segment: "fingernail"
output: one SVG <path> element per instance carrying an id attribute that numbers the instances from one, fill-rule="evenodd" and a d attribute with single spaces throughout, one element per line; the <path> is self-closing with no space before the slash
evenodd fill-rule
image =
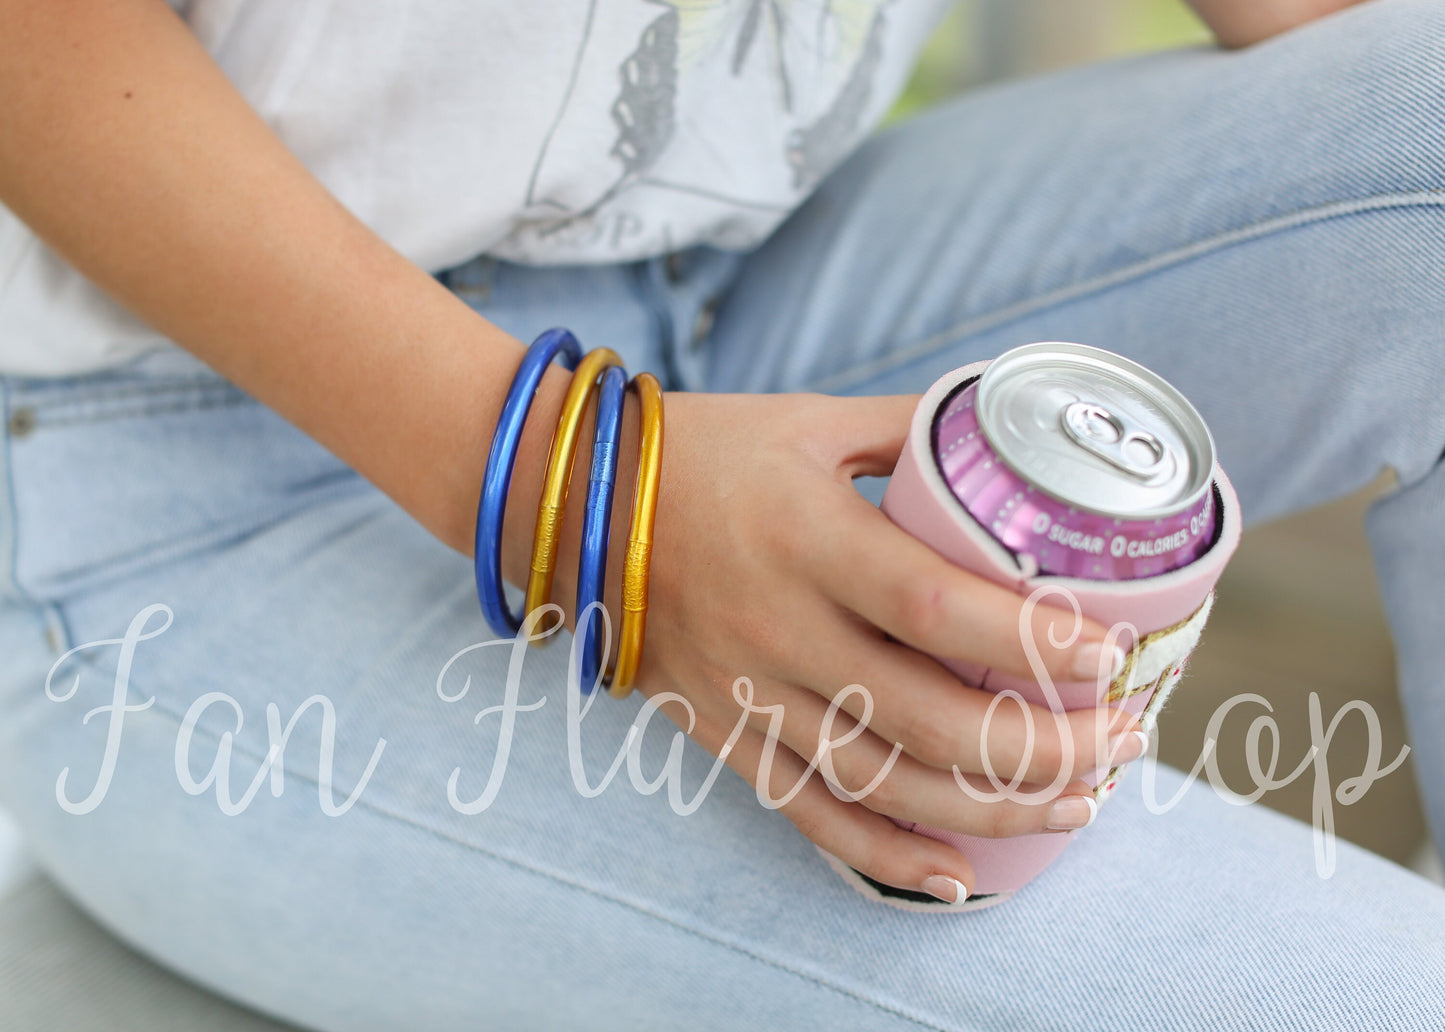
<path id="1" fill-rule="evenodd" d="M 922 883 L 922 890 L 947 903 L 961 903 L 967 900 L 969 894 L 967 888 L 960 882 L 950 877 L 943 875 L 933 875 L 924 879 Z"/>
<path id="2" fill-rule="evenodd" d="M 1085 828 L 1092 824 L 1097 815 L 1098 807 L 1092 796 L 1070 796 L 1056 801 L 1050 808 L 1045 827 L 1051 830 L 1068 831 Z"/>
<path id="3" fill-rule="evenodd" d="M 1148 751 L 1150 743 L 1148 735 L 1144 731 L 1136 730 L 1130 732 L 1111 742 L 1110 749 L 1111 762 L 1117 765 L 1131 762 L 1141 757 Z"/>

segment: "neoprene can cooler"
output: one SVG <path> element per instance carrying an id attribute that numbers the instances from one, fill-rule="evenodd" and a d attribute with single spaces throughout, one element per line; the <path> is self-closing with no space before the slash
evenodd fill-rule
<path id="1" fill-rule="evenodd" d="M 950 561 L 1042 605 L 1068 608 L 1070 598 L 1090 617 L 1115 632 L 1128 657 L 1122 673 L 1087 682 L 1047 684 L 939 656 L 964 683 L 990 691 L 1017 693 L 1017 698 L 1053 711 L 1096 707 L 1102 699 L 1140 716 L 1142 727 L 1150 732 L 1202 631 L 1213 601 L 1215 585 L 1238 544 L 1241 522 L 1237 497 L 1219 464 L 1205 421 L 1181 393 L 1142 365 L 1100 349 L 1065 342 L 1017 347 L 994 360 L 958 369 L 937 380 L 920 402 L 881 507 L 892 520 Z M 980 909 L 1005 901 L 1049 866 L 1080 832 L 1060 832 L 992 839 L 900 822 L 903 826 L 952 845 L 967 856 L 976 874 L 969 900 L 958 909 Z M 934 909 L 910 893 L 893 892 L 834 863 L 857 889 L 882 901 L 912 909 Z M 1104 803 L 1124 771 L 1120 765 L 1091 775 L 1096 803 Z"/>

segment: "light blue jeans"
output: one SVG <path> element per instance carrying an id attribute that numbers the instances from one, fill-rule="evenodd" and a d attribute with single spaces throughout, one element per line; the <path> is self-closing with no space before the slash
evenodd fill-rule
<path id="1" fill-rule="evenodd" d="M 491 806 L 468 816 L 447 799 L 475 800 L 493 775 L 501 724 L 506 654 L 483 647 L 442 673 L 452 655 L 486 638 L 468 565 L 318 446 L 182 353 L 170 350 L 98 376 L 2 382 L 7 435 L 0 457 L 0 802 L 17 814 L 42 865 L 97 918 L 156 959 L 246 1004 L 318 1029 L 1445 1029 L 1445 893 L 1389 863 L 1342 843 L 1332 879 L 1316 876 L 1310 829 L 1256 807 L 1232 807 L 1197 785 L 1166 815 L 1149 813 L 1137 771 L 1063 859 L 1009 904 L 974 915 L 910 914 L 867 902 L 835 877 L 803 837 L 727 771 L 690 817 L 621 777 L 596 798 L 583 798 L 569 773 L 563 648 L 527 657 L 512 746 Z M 1383 0 L 1244 53 L 1180 52 L 979 92 L 876 137 L 755 255 L 697 250 L 629 267 L 535 271 L 479 260 L 443 276 L 483 314 L 522 338 L 557 323 L 688 390 L 920 391 L 942 372 L 1028 340 L 1073 339 L 1134 355 L 1182 387 L 1207 417 L 1253 521 L 1344 495 L 1392 465 L 1402 487 L 1373 510 L 1369 529 L 1397 642 L 1419 773 L 1437 833 L 1445 829 L 1445 534 L 1445 191 L 1445 4 Z M 206 774 L 229 749 L 227 799 L 240 799 L 290 716 L 318 694 L 334 707 L 334 755 L 322 760 L 324 706 L 314 702 L 291 727 L 277 797 L 268 778 L 240 814 L 225 814 Z M 123 636 L 134 616 L 157 603 L 147 638 L 134 648 L 114 765 L 105 767 L 111 703 L 123 650 L 104 644 L 72 656 L 45 693 L 47 670 L 70 647 Z M 593 784 L 623 744 L 641 702 L 602 699 L 583 720 L 580 751 Z M 645 773 L 660 770 L 673 728 L 655 720 L 640 748 Z M 712 759 L 689 742 L 680 766 L 686 797 L 702 785 Z M 1160 768 L 1156 796 L 1172 797 L 1182 778 Z"/>

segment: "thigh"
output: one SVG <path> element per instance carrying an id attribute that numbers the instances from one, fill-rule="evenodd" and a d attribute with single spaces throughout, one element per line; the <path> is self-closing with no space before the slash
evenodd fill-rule
<path id="1" fill-rule="evenodd" d="M 714 763 L 659 721 L 642 729 L 633 766 L 596 791 L 640 716 L 640 702 L 605 699 L 570 720 L 564 645 L 536 651 L 513 670 L 507 648 L 487 646 L 466 563 L 290 427 L 242 397 L 202 406 L 192 391 L 172 389 L 167 406 L 108 403 L 84 382 L 62 386 L 22 440 L 7 438 L 5 529 L 18 557 L 0 603 L 0 801 L 18 816 L 40 861 L 90 912 L 151 956 L 218 991 L 301 1024 L 324 1029 L 522 1027 L 1063 1029 L 1172 1026 L 1440 1028 L 1445 1002 L 1419 990 L 1445 968 L 1445 894 L 1375 858 L 1344 847 L 1332 881 L 1315 878 L 1308 830 L 1258 810 L 1237 811 L 1197 788 L 1162 818 L 1125 791 L 1046 878 L 1002 908 L 973 915 L 906 914 L 868 902 L 843 884 L 792 827 L 724 769 L 693 810 Z M 155 398 L 154 385 L 130 383 L 126 396 Z M 1158 795 L 1172 796 L 1180 779 L 1162 772 Z"/>
<path id="2" fill-rule="evenodd" d="M 709 387 L 726 390 L 920 391 L 946 370 L 1032 340 L 1076 340 L 1134 356 L 1181 386 L 1208 418 L 1249 519 L 1266 518 L 1347 492 L 1392 465 L 1407 483 L 1423 478 L 1445 446 L 1445 363 L 1439 347 L 1445 300 L 1445 6 L 1426 0 L 1379 0 L 1241 53 L 1201 49 L 1160 55 L 979 91 L 882 134 L 850 160 L 748 263 L 719 311 L 708 355 Z"/>

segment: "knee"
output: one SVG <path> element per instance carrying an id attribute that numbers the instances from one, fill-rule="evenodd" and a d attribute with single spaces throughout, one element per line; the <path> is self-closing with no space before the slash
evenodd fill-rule
<path id="1" fill-rule="evenodd" d="M 1403 60 L 1420 71 L 1422 80 L 1434 77 L 1439 82 L 1441 63 L 1445 56 L 1445 8 L 1436 0 L 1355 0 L 1354 4 L 1334 15 L 1334 22 L 1342 39 L 1349 42 L 1353 51 L 1367 57 Z"/>
<path id="2" fill-rule="evenodd" d="M 1354 0 L 1354 4 L 1267 42 L 1261 47 L 1296 52 L 1307 60 L 1324 59 L 1319 68 L 1320 74 L 1343 71 L 1350 73 L 1368 99 L 1389 102 L 1405 99 L 1402 88 L 1419 96 L 1438 91 L 1445 59 L 1445 7 L 1436 0 Z"/>
<path id="3" fill-rule="evenodd" d="M 1302 100 L 1297 125 L 1279 125 L 1283 141 L 1310 135 L 1340 158 L 1350 158 L 1360 188 L 1381 192 L 1439 188 L 1445 181 L 1445 6 L 1433 0 L 1370 0 L 1259 47 L 1261 60 L 1273 52 L 1279 60 L 1274 73 L 1286 79 L 1277 85 Z"/>

